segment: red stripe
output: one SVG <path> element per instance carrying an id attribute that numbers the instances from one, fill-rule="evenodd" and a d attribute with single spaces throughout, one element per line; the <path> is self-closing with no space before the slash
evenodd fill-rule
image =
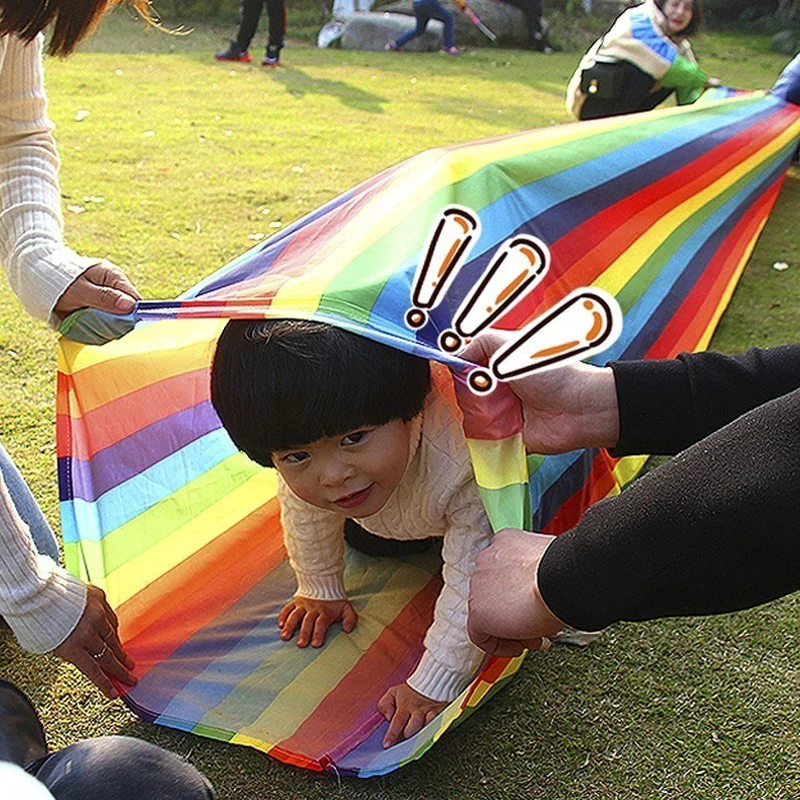
<path id="1" fill-rule="evenodd" d="M 612 472 L 617 460 L 608 455 L 605 451 L 601 451 L 594 459 L 589 475 L 583 485 L 571 496 L 565 501 L 551 520 L 544 528 L 543 532 L 551 534 L 558 534 L 574 528 L 580 521 L 586 510 L 594 503 L 608 496 L 616 484 L 616 478 Z"/>
<path id="2" fill-rule="evenodd" d="M 691 197 L 710 185 L 768 144 L 792 121 L 793 115 L 785 108 L 732 137 L 685 166 L 596 214 L 551 245 L 552 264 L 546 287 L 532 293 L 530 302 L 522 303 L 503 316 L 496 327 L 508 330 L 516 330 L 524 326 L 537 315 L 539 307 L 551 307 L 576 286 L 591 284 L 639 238 L 669 212 Z"/>
<path id="3" fill-rule="evenodd" d="M 91 410 L 83 411 L 80 415 L 81 425 L 75 425 L 73 415 L 66 413 L 57 414 L 58 457 L 70 456 L 86 462 L 95 454 L 119 442 L 145 428 L 175 413 L 191 408 L 209 397 L 209 375 L 207 367 L 178 375 L 149 384 Z M 76 392 L 72 377 L 59 373 L 59 392 Z M 114 377 L 109 377 L 107 382 L 112 382 Z"/>
<path id="4" fill-rule="evenodd" d="M 683 351 L 695 349 L 715 313 L 720 307 L 721 299 L 730 283 L 736 276 L 736 272 L 748 248 L 760 231 L 761 226 L 773 207 L 783 182 L 783 177 L 766 190 L 726 238 L 693 288 L 671 318 L 647 353 L 648 358 L 671 358 Z"/>
<path id="5" fill-rule="evenodd" d="M 406 604 L 390 625 L 385 628 L 356 664 L 329 693 L 290 737 L 279 744 L 283 750 L 306 753 L 320 759 L 327 755 L 337 760 L 366 739 L 385 721 L 377 709 L 377 701 L 390 687 L 403 682 L 414 668 L 421 654 L 420 646 L 433 617 L 433 608 L 441 588 L 441 580 L 437 575 Z"/>

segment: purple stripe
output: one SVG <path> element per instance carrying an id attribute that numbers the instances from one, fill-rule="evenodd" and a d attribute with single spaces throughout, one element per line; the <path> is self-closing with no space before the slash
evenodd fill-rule
<path id="1" fill-rule="evenodd" d="M 59 459 L 59 480 L 61 488 L 61 500 L 82 499 L 89 502 L 94 502 L 107 491 L 138 475 L 158 462 L 222 426 L 208 399 L 201 403 L 162 419 L 98 452 L 88 462 L 71 457 Z M 67 496 L 68 476 L 71 487 L 71 496 Z"/>

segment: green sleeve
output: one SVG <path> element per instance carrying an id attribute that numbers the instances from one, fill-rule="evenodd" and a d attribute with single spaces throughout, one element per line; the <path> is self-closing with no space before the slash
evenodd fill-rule
<path id="1" fill-rule="evenodd" d="M 693 90 L 701 90 L 709 78 L 706 73 L 701 70 L 697 64 L 684 57 L 679 55 L 675 60 L 670 68 L 660 81 L 663 86 L 671 88 Z M 689 100 L 686 102 L 691 102 L 694 100 Z"/>

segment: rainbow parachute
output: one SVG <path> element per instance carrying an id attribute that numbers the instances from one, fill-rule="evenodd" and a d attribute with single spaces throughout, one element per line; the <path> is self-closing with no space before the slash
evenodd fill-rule
<path id="1" fill-rule="evenodd" d="M 323 648 L 300 650 L 277 637 L 276 612 L 295 590 L 283 547 L 273 474 L 250 463 L 229 441 L 209 403 L 208 372 L 216 338 L 227 317 L 289 316 L 320 319 L 460 368 L 462 363 L 438 349 L 439 334 L 452 328 L 453 316 L 503 243 L 518 235 L 534 237 L 549 251 L 549 270 L 519 304 L 498 317 L 493 326 L 515 332 L 580 287 L 596 287 L 615 297 L 624 315 L 622 334 L 601 359 L 664 357 L 706 347 L 779 192 L 800 127 L 800 108 L 774 95 L 755 94 L 628 117 L 573 124 L 425 152 L 358 186 L 237 259 L 173 302 L 141 302 L 134 332 L 103 347 L 84 347 L 62 338 L 59 358 L 58 447 L 64 539 L 68 563 L 73 572 L 103 587 L 120 615 L 123 643 L 136 661 L 139 683 L 124 699 L 142 718 L 262 750 L 290 764 L 363 776 L 382 774 L 418 757 L 513 674 L 521 661 L 490 658 L 467 691 L 419 734 L 385 752 L 380 745 L 386 724 L 375 708 L 378 697 L 414 669 L 439 587 L 438 562 L 426 556 L 394 560 L 347 552 L 345 580 L 361 620 L 354 633 L 334 635 Z M 490 397 L 468 402 L 465 423 L 479 484 L 494 527 L 524 524 L 556 534 L 574 525 L 588 505 L 619 490 L 638 470 L 642 459 L 613 460 L 605 451 L 584 451 L 549 457 L 523 456 L 518 415 Z M 417 329 L 405 324 L 418 264 L 432 221 L 450 205 L 474 211 L 481 233 L 440 301 Z"/>

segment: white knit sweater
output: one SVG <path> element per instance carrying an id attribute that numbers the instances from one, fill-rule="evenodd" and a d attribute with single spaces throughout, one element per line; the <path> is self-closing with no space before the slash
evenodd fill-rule
<path id="1" fill-rule="evenodd" d="M 61 294 L 93 261 L 79 257 L 63 245 L 59 187 L 57 175 L 59 161 L 46 111 L 42 64 L 42 36 L 27 46 L 14 37 L 0 36 L 0 259 L 13 289 L 33 316 L 53 322 L 52 310 Z M 55 564 L 51 559 L 37 554 L 24 522 L 20 519 L 0 477 L 0 614 L 7 620 L 22 646 L 33 652 L 46 652 L 58 646 L 73 631 L 85 607 L 86 587 Z"/>
<path id="2" fill-rule="evenodd" d="M 357 520 L 369 532 L 389 539 L 412 540 L 436 536 L 443 537 L 443 588 L 436 603 L 433 622 L 425 637 L 425 652 L 407 684 L 423 695 L 439 701 L 451 701 L 466 687 L 482 661 L 483 653 L 469 641 L 467 630 L 467 606 L 469 583 L 478 553 L 488 545 L 491 535 L 489 522 L 479 497 L 461 424 L 451 407 L 434 388 L 427 397 L 422 414 L 412 422 L 409 462 L 399 485 L 383 509 L 376 514 Z M 287 550 L 298 581 L 297 595 L 322 600 L 347 598 L 343 578 L 343 516 L 311 505 L 299 499 L 283 481 L 278 482 Z"/>
<path id="3" fill-rule="evenodd" d="M 42 65 L 42 36 L 26 46 L 17 37 L 3 36 L 0 40 L 0 259 L 12 288 L 32 316 L 55 324 L 57 320 L 51 315 L 55 304 L 72 281 L 98 260 L 81 257 L 64 245 L 62 235 L 61 199 L 58 178 L 59 159 L 48 116 Z"/>

